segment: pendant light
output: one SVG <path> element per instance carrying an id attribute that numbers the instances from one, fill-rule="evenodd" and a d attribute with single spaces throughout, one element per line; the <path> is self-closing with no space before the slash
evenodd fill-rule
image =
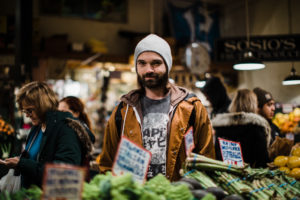
<path id="1" fill-rule="evenodd" d="M 300 84 L 300 76 L 296 74 L 296 71 L 294 67 L 294 62 L 292 62 L 292 68 L 290 74 L 291 75 L 289 75 L 282 81 L 282 85 L 296 85 Z M 291 14 L 291 4 L 290 0 L 288 0 L 288 18 L 289 30 L 289 34 L 293 33 L 292 32 L 292 23 L 291 19 L 292 21 Z"/>
<path id="2" fill-rule="evenodd" d="M 292 67 L 290 75 L 285 78 L 282 82 L 283 85 L 296 85 L 300 84 L 300 76 L 296 74 L 296 71 L 293 65 L 292 66 Z"/>
<path id="3" fill-rule="evenodd" d="M 246 51 L 243 53 L 242 58 L 239 63 L 234 64 L 233 68 L 236 70 L 256 70 L 265 68 L 265 64 L 264 64 L 257 59 L 252 52 L 249 47 L 250 43 L 249 19 L 248 6 L 248 0 L 245 0 L 245 5 L 246 23 L 246 28 L 247 44 L 246 42 L 247 47 Z"/>

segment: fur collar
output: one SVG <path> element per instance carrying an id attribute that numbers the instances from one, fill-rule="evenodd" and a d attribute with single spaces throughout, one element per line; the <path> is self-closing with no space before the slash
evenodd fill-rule
<path id="1" fill-rule="evenodd" d="M 267 142 L 267 146 L 269 147 L 271 139 L 271 129 L 269 124 L 266 119 L 259 115 L 254 113 L 251 113 L 239 112 L 237 113 L 224 113 L 216 115 L 216 117 L 212 119 L 212 123 L 213 127 L 235 126 L 240 125 L 257 125 L 262 127 L 266 130 L 265 131 Z"/>
<path id="2" fill-rule="evenodd" d="M 91 155 L 94 149 L 93 145 L 87 130 L 86 129 L 81 123 L 79 120 L 72 119 L 70 118 L 66 118 L 66 119 L 68 126 L 72 128 L 77 134 L 80 140 L 82 148 L 83 148 L 86 155 L 87 156 Z"/>

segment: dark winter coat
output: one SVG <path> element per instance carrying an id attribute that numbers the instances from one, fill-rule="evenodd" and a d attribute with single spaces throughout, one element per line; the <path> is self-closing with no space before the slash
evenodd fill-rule
<path id="1" fill-rule="evenodd" d="M 233 141 L 240 142 L 241 145 L 243 158 L 245 163 L 249 163 L 253 167 L 266 167 L 266 165 L 269 161 L 268 150 L 271 138 L 270 127 L 267 121 L 262 117 L 254 113 L 247 113 L 241 112 L 239 113 L 226 113 L 217 115 L 212 121 L 213 128 L 215 129 L 215 143 L 216 157 L 218 160 L 222 160 L 222 156 L 219 143 L 218 138 L 221 138 Z"/>
<path id="2" fill-rule="evenodd" d="M 271 128 L 271 140 L 270 144 L 272 144 L 275 140 L 276 136 L 283 137 L 280 132 L 280 129 L 270 120 L 268 120 L 269 124 Z"/>
<path id="3" fill-rule="evenodd" d="M 82 165 L 87 156 L 89 155 L 92 150 L 92 144 L 88 133 L 82 124 L 78 120 L 74 119 L 70 113 L 64 112 L 54 111 L 56 112 L 48 112 L 46 116 L 46 129 L 43 136 L 40 148 L 38 155 L 37 160 L 32 160 L 25 157 L 27 156 L 21 156 L 20 160 L 18 164 L 17 168 L 20 172 L 22 177 L 22 187 L 28 188 L 32 184 L 40 186 L 42 185 L 42 181 L 44 169 L 46 163 L 62 163 L 76 165 Z M 29 134 L 29 138 L 39 130 L 41 126 L 33 126 Z"/>

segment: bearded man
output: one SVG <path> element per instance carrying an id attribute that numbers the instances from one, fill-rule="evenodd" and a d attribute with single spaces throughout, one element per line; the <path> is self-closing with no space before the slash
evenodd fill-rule
<path id="1" fill-rule="evenodd" d="M 114 109 L 106 127 L 99 167 L 101 173 L 111 170 L 121 137 L 124 136 L 136 144 L 150 151 L 152 155 L 147 174 L 148 180 L 160 173 L 166 176 L 169 180 L 174 181 L 180 178 L 179 170 L 186 158 L 184 135 L 190 127 L 193 127 L 194 148 L 193 152 L 209 157 L 215 158 L 215 152 L 214 148 L 211 124 L 206 110 L 198 98 L 190 93 L 187 89 L 173 85 L 169 81 L 169 73 L 172 67 L 172 56 L 169 44 L 162 38 L 154 34 L 150 34 L 139 42 L 135 48 L 134 57 L 139 89 L 131 91 L 127 94 L 122 96 L 120 104 Z"/>

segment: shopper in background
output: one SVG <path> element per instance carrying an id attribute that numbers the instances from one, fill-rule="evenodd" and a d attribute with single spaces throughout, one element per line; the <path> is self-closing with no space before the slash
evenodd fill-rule
<path id="1" fill-rule="evenodd" d="M 194 139 L 195 145 L 194 152 L 213 158 L 215 157 L 210 121 L 205 108 L 197 97 L 190 95 L 186 89 L 171 84 L 168 80 L 168 75 L 172 67 L 172 58 L 170 46 L 164 39 L 154 34 L 150 34 L 139 42 L 135 48 L 134 57 L 136 71 L 140 88 L 132 91 L 121 97 L 121 103 L 114 110 L 108 122 L 105 133 L 102 153 L 100 157 L 100 171 L 104 172 L 112 169 L 112 165 L 117 151 L 120 140 L 123 135 L 133 142 L 149 150 L 152 154 L 152 158 L 148 170 L 147 179 L 151 178 L 159 173 L 164 174 L 169 180 L 176 180 L 180 178 L 179 171 L 186 157 L 184 146 L 184 135 L 191 125 L 194 129 Z"/>
<path id="2" fill-rule="evenodd" d="M 201 90 L 211 104 L 213 109 L 211 115 L 211 120 L 217 114 L 224 113 L 228 112 L 228 106 L 230 105 L 231 101 L 227 94 L 227 93 L 226 89 L 221 81 L 218 77 L 210 77 L 206 82 L 205 86 Z"/>
<path id="3" fill-rule="evenodd" d="M 33 184 L 41 187 L 43 175 L 43 171 L 46 163 L 62 163 L 76 165 L 81 165 L 84 159 L 88 156 L 92 149 L 92 144 L 88 135 L 85 129 L 78 120 L 74 119 L 70 113 L 66 112 L 61 112 L 57 110 L 58 104 L 55 93 L 49 87 L 46 83 L 40 82 L 32 82 L 23 86 L 18 92 L 16 99 L 20 109 L 23 112 L 30 118 L 33 126 L 27 139 L 25 149 L 20 157 L 7 158 L 2 162 L 10 168 L 14 168 L 21 173 L 22 179 L 22 186 L 26 188 Z"/>
<path id="4" fill-rule="evenodd" d="M 229 113 L 218 114 L 212 121 L 213 127 L 215 129 L 216 139 L 215 143 L 216 155 L 217 159 L 222 160 L 221 148 L 219 143 L 218 138 L 226 139 L 231 141 L 240 142 L 244 162 L 249 163 L 253 167 L 266 167 L 266 165 L 269 161 L 268 152 L 268 145 L 271 138 L 270 127 L 267 121 L 262 117 L 256 113 L 257 109 L 257 99 L 255 94 L 251 90 L 245 89 L 239 89 L 236 93 L 229 107 Z"/>
<path id="5" fill-rule="evenodd" d="M 271 137 L 272 135 L 271 143 L 275 142 L 274 141 L 276 136 L 280 136 L 280 129 L 273 123 L 272 122 L 272 118 L 274 117 L 275 107 L 275 102 L 271 93 L 264 90 L 258 87 L 257 87 L 253 89 L 253 92 L 256 94 L 258 102 L 258 113 L 262 116 L 268 121 L 271 128 Z"/>
<path id="6" fill-rule="evenodd" d="M 63 98 L 59 101 L 58 111 L 59 110 L 65 112 L 70 112 L 75 118 L 79 119 L 86 128 L 89 134 L 90 138 L 93 143 L 95 142 L 95 137 L 93 133 L 91 131 L 91 122 L 86 112 L 85 111 L 85 107 L 83 102 L 78 98 L 74 96 L 68 96 Z"/>
<path id="7" fill-rule="evenodd" d="M 268 122 L 271 128 L 271 138 L 269 150 L 269 156 L 272 161 L 276 156 L 281 155 L 289 155 L 292 147 L 294 143 L 294 141 L 284 138 L 282 138 L 282 136 L 280 132 L 280 130 L 272 121 L 273 116 L 274 118 L 275 106 L 275 102 L 271 93 L 264 90 L 258 87 L 257 87 L 253 89 L 253 91 L 256 95 L 258 100 L 258 113 L 265 118 Z"/>

